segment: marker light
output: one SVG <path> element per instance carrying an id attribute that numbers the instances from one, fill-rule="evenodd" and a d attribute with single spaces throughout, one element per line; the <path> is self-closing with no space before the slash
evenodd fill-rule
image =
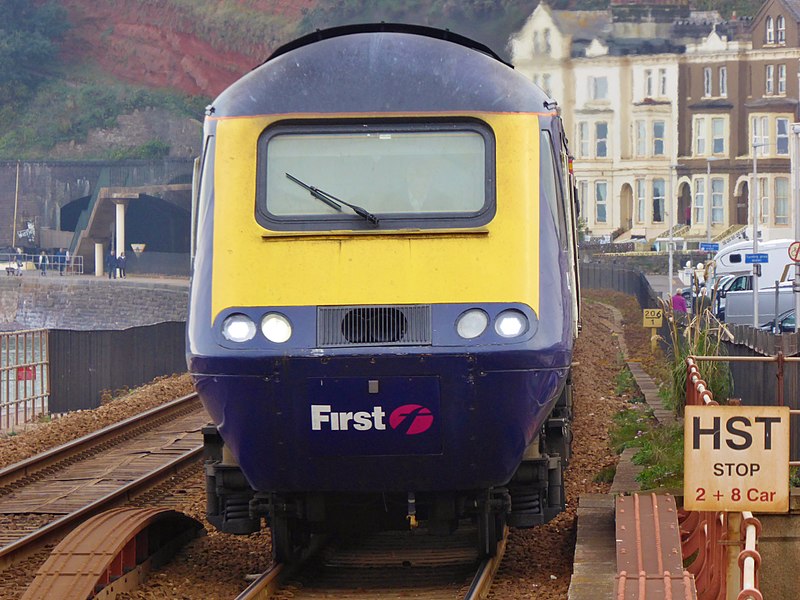
<path id="1" fill-rule="evenodd" d="M 239 343 L 251 340 L 255 335 L 256 331 L 256 327 L 253 321 L 247 316 L 243 314 L 232 314 L 225 319 L 222 325 L 222 334 L 227 340 Z"/>
<path id="2" fill-rule="evenodd" d="M 483 310 L 477 309 L 470 309 L 460 315 L 457 320 L 456 325 L 457 332 L 462 338 L 469 339 L 474 339 L 483 333 L 487 327 L 489 320 L 488 316 Z"/>
<path id="3" fill-rule="evenodd" d="M 270 341 L 274 343 L 283 343 L 290 339 L 292 332 L 292 326 L 288 319 L 284 316 L 278 313 L 269 313 L 263 317 L 261 324 L 261 329 L 264 336 Z"/>
<path id="4" fill-rule="evenodd" d="M 528 328 L 528 319 L 522 312 L 515 310 L 507 310 L 500 313 L 496 319 L 495 324 L 495 330 L 501 337 L 510 338 L 519 336 L 526 332 Z"/>

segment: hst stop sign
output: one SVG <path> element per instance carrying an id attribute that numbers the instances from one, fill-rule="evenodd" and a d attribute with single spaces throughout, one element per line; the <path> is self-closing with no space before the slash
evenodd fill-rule
<path id="1" fill-rule="evenodd" d="M 686 406 L 684 420 L 684 508 L 689 510 L 720 511 L 787 512 L 789 508 L 789 435 L 790 409 L 786 407 L 728 406 Z"/>

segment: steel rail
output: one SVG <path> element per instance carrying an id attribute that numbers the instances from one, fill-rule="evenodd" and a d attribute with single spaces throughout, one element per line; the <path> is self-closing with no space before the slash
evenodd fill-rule
<path id="1" fill-rule="evenodd" d="M 164 419 L 169 419 L 173 413 L 187 409 L 194 403 L 200 403 L 196 392 L 188 395 L 148 410 L 144 412 L 86 435 L 4 468 L 0 470 L 0 488 L 5 487 L 21 479 L 34 475 L 38 472 L 69 460 L 79 454 L 89 452 L 125 434 L 133 433 L 138 429 L 149 427 L 154 422 Z"/>
<path id="2" fill-rule="evenodd" d="M 235 598 L 238 600 L 268 600 L 276 593 L 283 581 L 285 568 L 283 564 L 273 564 L 270 569 L 263 573 Z"/>
<path id="3" fill-rule="evenodd" d="M 508 529 L 506 526 L 502 539 L 498 544 L 495 555 L 486 559 L 481 563 L 475 576 L 463 600 L 481 600 L 487 596 L 495 576 L 499 568 L 505 551 L 508 538 Z"/>
<path id="4" fill-rule="evenodd" d="M 291 580 L 301 569 L 303 565 L 321 552 L 328 540 L 323 535 L 309 550 L 308 554 L 304 556 L 300 563 L 293 565 L 273 564 L 269 569 L 259 576 L 244 590 L 237 596 L 235 600 L 268 600 L 280 592 L 280 588 L 287 580 Z M 508 538 L 508 530 L 506 526 L 502 540 L 498 544 L 495 556 L 484 559 L 478 566 L 463 600 L 483 600 L 488 594 L 493 580 L 499 568 L 505 551 Z M 424 600 L 427 596 L 425 591 L 418 589 L 413 592 L 415 597 Z M 441 597 L 441 591 L 429 591 L 437 597 Z M 330 595 L 325 597 L 336 598 L 335 591 L 331 590 Z M 352 590 L 348 590 L 345 597 L 352 598 Z"/>
<path id="5" fill-rule="evenodd" d="M 203 447 L 200 445 L 156 469 L 76 511 L 65 515 L 24 537 L 0 549 L 0 569 L 6 568 L 35 552 L 43 545 L 47 543 L 84 519 L 129 501 L 146 490 L 156 486 L 202 458 Z"/>

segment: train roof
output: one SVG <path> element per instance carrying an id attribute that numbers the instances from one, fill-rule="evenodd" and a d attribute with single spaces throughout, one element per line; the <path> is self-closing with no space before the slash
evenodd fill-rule
<path id="1" fill-rule="evenodd" d="M 353 25 L 314 32 L 279 48 L 267 61 L 233 84 L 217 98 L 210 109 L 215 117 L 273 114 L 323 113 L 451 112 L 551 112 L 552 102 L 541 89 L 515 70 L 484 45 L 449 31 L 420 26 L 382 23 L 373 25 Z"/>

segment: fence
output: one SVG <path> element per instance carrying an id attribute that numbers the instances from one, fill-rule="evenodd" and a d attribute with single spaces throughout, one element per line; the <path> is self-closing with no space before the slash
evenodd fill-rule
<path id="1" fill-rule="evenodd" d="M 7 276 L 20 275 L 25 271 L 40 272 L 39 267 L 39 255 L 33 254 L 14 254 L 4 253 L 0 255 L 0 271 L 4 270 Z M 48 273 L 58 273 L 63 275 L 84 274 L 83 256 L 70 256 L 68 259 L 66 256 L 47 254 L 47 263 L 45 268 Z"/>
<path id="2" fill-rule="evenodd" d="M 30 421 L 38 415 L 48 413 L 49 385 L 50 381 L 48 363 L 49 353 L 48 332 L 42 329 L 0 333 L 0 431 L 13 430 L 22 424 Z"/>
<path id="3" fill-rule="evenodd" d="M 736 513 L 737 519 L 731 519 L 735 514 L 721 511 L 690 511 L 680 510 L 679 517 L 682 533 L 682 552 L 684 557 L 696 555 L 695 561 L 687 568 L 695 577 L 699 597 L 723 600 L 726 596 L 727 540 L 734 538 L 732 523 L 740 520 L 738 532 L 740 550 L 737 560 L 741 573 L 738 600 L 764 600 L 759 588 L 758 571 L 761 561 L 757 544 L 758 536 L 761 530 L 761 524 L 750 512 Z M 701 378 L 696 360 L 715 360 L 720 357 L 687 357 L 686 405 L 716 405 L 711 392 Z"/>
<path id="4" fill-rule="evenodd" d="M 661 308 L 660 295 L 653 290 L 645 275 L 640 271 L 619 267 L 605 263 L 595 262 L 580 262 L 580 280 L 582 288 L 601 289 L 608 289 L 635 296 L 641 308 Z M 662 327 L 658 329 L 659 342 L 665 351 L 669 351 L 671 336 L 667 319 L 663 319 Z"/>
<path id="5" fill-rule="evenodd" d="M 49 408 L 52 413 L 62 413 L 76 410 L 96 408 L 100 405 L 102 391 L 138 386 L 159 376 L 186 372 L 185 349 L 185 322 L 167 322 L 154 325 L 111 331 L 50 330 L 51 390 Z"/>

